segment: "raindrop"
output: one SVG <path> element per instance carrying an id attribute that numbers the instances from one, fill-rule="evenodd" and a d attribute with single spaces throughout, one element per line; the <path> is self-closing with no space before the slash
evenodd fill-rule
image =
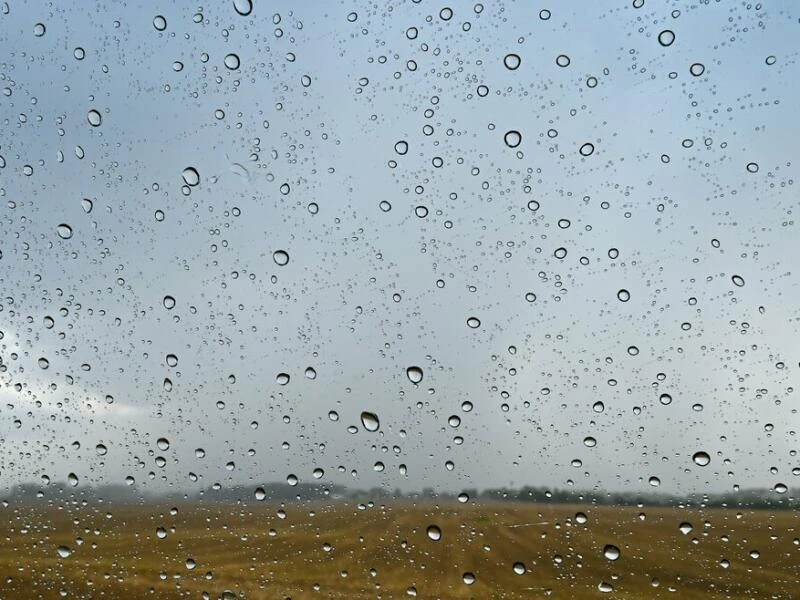
<path id="1" fill-rule="evenodd" d="M 519 55 L 513 53 L 509 53 L 504 57 L 503 61 L 506 68 L 510 70 L 515 70 L 519 67 L 521 63 L 521 59 Z"/>
<path id="2" fill-rule="evenodd" d="M 46 358 L 42 357 L 40 357 L 37 362 L 38 366 L 42 369 L 45 370 L 49 368 L 49 362 Z"/>
<path id="3" fill-rule="evenodd" d="M 742 287 L 746 284 L 744 280 L 741 276 L 737 275 L 733 275 L 731 279 L 735 286 Z"/>
<path id="4" fill-rule="evenodd" d="M 563 68 L 569 66 L 570 62 L 570 58 L 566 55 L 561 54 L 563 55 L 558 55 L 556 59 L 556 63 L 558 66 Z"/>
<path id="5" fill-rule="evenodd" d="M 595 438 L 590 436 L 588 436 L 584 438 L 583 442 L 586 447 L 595 447 L 597 443 Z"/>
<path id="6" fill-rule="evenodd" d="M 630 294 L 628 290 L 624 289 L 620 289 L 617 293 L 617 298 L 622 302 L 627 302 L 630 298 Z"/>
<path id="7" fill-rule="evenodd" d="M 518 147 L 521 143 L 522 137 L 519 131 L 513 130 L 509 130 L 504 137 L 505 144 L 510 148 L 514 148 Z"/>
<path id="8" fill-rule="evenodd" d="M 709 454 L 703 451 L 697 451 L 692 457 L 692 461 L 699 466 L 707 466 L 710 462 L 711 458 L 710 458 Z"/>
<path id="9" fill-rule="evenodd" d="M 273 252 L 273 259 L 276 264 L 280 266 L 285 266 L 289 261 L 289 256 L 287 252 L 283 250 L 277 250 Z"/>
<path id="10" fill-rule="evenodd" d="M 774 487 L 774 491 L 779 494 L 783 494 L 787 492 L 788 491 L 788 487 L 783 483 L 776 483 Z"/>
<path id="11" fill-rule="evenodd" d="M 162 437 L 157 439 L 157 446 L 160 451 L 165 451 L 169 449 L 170 445 L 168 439 Z"/>
<path id="12" fill-rule="evenodd" d="M 59 237 L 63 239 L 69 239 L 73 236 L 73 231 L 71 227 L 67 224 L 62 223 L 57 226 L 56 230 Z"/>
<path id="13" fill-rule="evenodd" d="M 248 16 L 252 12 L 253 8 L 252 0 L 233 0 L 233 5 L 235 10 L 239 15 L 244 16 Z"/>
<path id="14" fill-rule="evenodd" d="M 238 55 L 234 53 L 229 53 L 224 58 L 224 63 L 226 67 L 230 70 L 237 70 L 240 66 L 240 60 Z"/>
<path id="15" fill-rule="evenodd" d="M 199 172 L 193 167 L 186 167 L 182 172 L 182 177 L 185 183 L 189 186 L 196 186 L 199 184 L 200 180 Z"/>
<path id="16" fill-rule="evenodd" d="M 418 384 L 422 381 L 423 377 L 423 373 L 422 369 L 417 366 L 411 366 L 406 369 L 406 374 L 409 380 L 413 383 Z"/>
<path id="17" fill-rule="evenodd" d="M 773 65 L 775 64 L 777 59 L 776 58 L 774 55 L 770 55 L 765 59 L 765 63 L 768 65 Z"/>
<path id="18" fill-rule="evenodd" d="M 667 29 L 662 31 L 658 35 L 658 41 L 661 46 L 667 47 L 671 45 L 675 40 L 675 33 L 671 30 Z"/>
<path id="19" fill-rule="evenodd" d="M 750 173 L 757 173 L 759 169 L 759 165 L 755 162 L 751 162 L 746 165 L 746 170 Z"/>
<path id="20" fill-rule="evenodd" d="M 73 52 L 73 55 L 76 60 L 83 60 L 85 57 L 85 50 L 81 47 L 76 47 Z"/>
<path id="21" fill-rule="evenodd" d="M 163 305 L 166 309 L 170 310 L 174 308 L 176 304 L 175 298 L 170 295 L 165 295 L 163 298 Z"/>
<path id="22" fill-rule="evenodd" d="M 61 558 L 67 558 L 71 556 L 73 552 L 69 547 L 64 545 L 60 545 L 57 549 L 58 556 Z"/>
<path id="23" fill-rule="evenodd" d="M 527 570 L 526 565 L 522 562 L 517 561 L 513 565 L 513 570 L 515 574 L 519 575 L 523 575 L 525 574 Z"/>
<path id="24" fill-rule="evenodd" d="M 378 430 L 380 426 L 379 417 L 374 413 L 366 411 L 363 411 L 360 416 L 361 422 L 364 428 L 365 429 L 370 432 L 374 432 Z"/>
<path id="25" fill-rule="evenodd" d="M 35 36 L 38 37 L 42 37 L 45 33 L 46 32 L 46 28 L 44 24 L 42 23 L 35 23 L 33 31 Z"/>
<path id="26" fill-rule="evenodd" d="M 279 373 L 276 377 L 276 383 L 279 385 L 284 386 L 288 384 L 290 380 L 290 378 L 289 374 L 282 372 L 283 373 Z"/>
<path id="27" fill-rule="evenodd" d="M 316 379 L 317 375 L 317 374 L 316 370 L 312 367 L 308 366 L 305 370 L 305 374 L 306 378 L 312 380 Z"/>
<path id="28" fill-rule="evenodd" d="M 593 144 L 589 142 L 585 143 L 580 147 L 579 152 L 582 156 L 589 156 L 593 153 L 595 148 Z"/>
<path id="29" fill-rule="evenodd" d="M 167 530 L 163 527 L 158 527 L 156 530 L 156 536 L 160 539 L 165 539 L 167 536 Z"/>
<path id="30" fill-rule="evenodd" d="M 87 214 L 91 213 L 91 212 L 93 208 L 93 201 L 87 198 L 85 198 L 81 200 L 81 205 L 85 213 Z"/>
<path id="31" fill-rule="evenodd" d="M 75 487 L 78 485 L 79 480 L 76 474 L 74 473 L 69 473 L 68 476 L 68 482 L 70 486 Z"/>
<path id="32" fill-rule="evenodd" d="M 616 545 L 607 544 L 604 548 L 603 553 L 605 558 L 611 561 L 615 561 L 619 559 L 621 554 L 619 549 Z"/>
<path id="33" fill-rule="evenodd" d="M 582 512 L 578 512 L 575 516 L 575 521 L 579 524 L 585 524 L 588 522 L 588 518 L 586 514 Z"/>
<path id="34" fill-rule="evenodd" d="M 475 317 L 470 317 L 467 319 L 467 323 L 468 327 L 475 329 L 479 327 L 480 327 L 481 323 L 479 319 Z"/>
<path id="35" fill-rule="evenodd" d="M 96 445 L 96 451 L 98 455 L 103 456 L 107 454 L 107 448 L 104 444 L 100 443 Z"/>
<path id="36" fill-rule="evenodd" d="M 462 578 L 463 582 L 467 585 L 471 585 L 475 583 L 476 579 L 475 575 L 471 572 L 467 572 L 463 573 Z"/>
<path id="37" fill-rule="evenodd" d="M 166 363 L 169 367 L 173 367 L 177 366 L 178 362 L 178 357 L 174 354 L 167 354 L 165 358 Z"/>
<path id="38" fill-rule="evenodd" d="M 153 20 L 153 25 L 157 31 L 163 31 L 167 28 L 167 23 L 166 18 L 158 14 Z"/>
<path id="39" fill-rule="evenodd" d="M 262 487 L 257 487 L 254 492 L 254 495 L 257 501 L 263 501 L 266 497 L 266 492 L 264 488 Z"/>
<path id="40" fill-rule="evenodd" d="M 442 535 L 441 529 L 435 525 L 429 525 L 426 531 L 428 538 L 434 541 L 438 541 L 441 539 Z"/>
<path id="41" fill-rule="evenodd" d="M 679 530 L 683 535 L 687 535 L 693 530 L 693 526 L 688 522 L 682 522 L 679 526 Z"/>
<path id="42" fill-rule="evenodd" d="M 666 393 L 662 393 L 659 398 L 660 403 L 665 406 L 671 404 L 672 400 L 672 399 L 671 395 Z"/>
<path id="43" fill-rule="evenodd" d="M 428 208 L 424 206 L 420 205 L 415 207 L 415 213 L 417 217 L 422 218 L 426 218 L 429 213 Z"/>
<path id="44" fill-rule="evenodd" d="M 408 151 L 408 144 L 405 140 L 401 140 L 395 143 L 394 148 L 397 154 L 401 155 L 405 155 Z"/>
<path id="45" fill-rule="evenodd" d="M 690 72 L 692 76 L 699 77 L 704 73 L 705 69 L 704 65 L 700 63 L 693 63 L 690 67 Z"/>
<path id="46" fill-rule="evenodd" d="M 567 256 L 567 252 L 566 248 L 562 247 L 560 247 L 554 251 L 554 257 L 559 259 L 563 259 Z"/>

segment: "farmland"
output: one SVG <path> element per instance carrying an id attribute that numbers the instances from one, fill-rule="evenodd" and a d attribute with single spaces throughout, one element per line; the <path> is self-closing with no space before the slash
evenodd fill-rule
<path id="1" fill-rule="evenodd" d="M 203 598 L 301 598 L 685 598 L 795 598 L 800 577 L 800 522 L 796 512 L 728 509 L 623 507 L 502 503 L 416 503 L 397 501 L 371 505 L 353 502 L 274 504 L 160 504 L 66 503 L 49 507 L 13 504 L 1 508 L 0 598 Z"/>

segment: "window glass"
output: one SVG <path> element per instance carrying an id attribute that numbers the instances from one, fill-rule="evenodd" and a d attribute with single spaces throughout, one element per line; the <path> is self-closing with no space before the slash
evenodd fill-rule
<path id="1" fill-rule="evenodd" d="M 103 3 L 70 0 L 51 3 L 5 2 L 0 7 L 0 515 L 0 596 L 7 598 L 596 598 L 790 598 L 800 577 L 798 418 L 798 281 L 792 265 L 800 250 L 793 162 L 800 149 L 796 104 L 798 6 L 788 0 L 763 2 L 612 0 L 593 2 L 303 2 L 251 0 Z"/>

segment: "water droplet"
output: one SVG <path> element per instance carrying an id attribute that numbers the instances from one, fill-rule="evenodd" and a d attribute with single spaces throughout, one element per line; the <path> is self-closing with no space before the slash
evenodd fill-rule
<path id="1" fill-rule="evenodd" d="M 746 284 L 744 280 L 741 276 L 737 275 L 733 275 L 731 279 L 735 286 L 742 287 Z"/>
<path id="2" fill-rule="evenodd" d="M 693 530 L 693 526 L 688 522 L 682 522 L 679 526 L 679 530 L 683 535 L 687 535 Z"/>
<path id="3" fill-rule="evenodd" d="M 588 522 L 588 518 L 586 514 L 582 512 L 578 512 L 575 516 L 575 521 L 579 524 L 585 524 Z"/>
<path id="4" fill-rule="evenodd" d="M 252 0 L 233 0 L 233 5 L 235 10 L 239 15 L 244 16 L 248 16 L 252 12 L 253 8 Z"/>
<path id="5" fill-rule="evenodd" d="M 587 142 L 582 145 L 579 149 L 579 153 L 583 156 L 589 156 L 593 153 L 595 148 L 593 144 Z"/>
<path id="6" fill-rule="evenodd" d="M 60 558 L 67 558 L 71 556 L 73 552 L 69 547 L 64 545 L 60 545 L 57 549 L 57 553 Z"/>
<path id="7" fill-rule="evenodd" d="M 479 319 L 475 317 L 470 317 L 467 319 L 467 323 L 468 327 L 475 329 L 479 327 L 480 327 L 481 323 Z"/>
<path id="8" fill-rule="evenodd" d="M 750 173 L 757 173 L 759 169 L 759 165 L 755 162 L 751 162 L 746 165 L 746 170 Z"/>
<path id="9" fill-rule="evenodd" d="M 285 373 L 281 372 L 283 373 L 279 373 L 276 377 L 276 383 L 279 385 L 284 386 L 288 384 L 290 380 L 290 378 L 289 374 Z"/>
<path id="10" fill-rule="evenodd" d="M 178 362 L 178 357 L 174 354 L 167 354 L 165 358 L 166 363 L 169 367 L 173 367 L 177 366 Z"/>
<path id="11" fill-rule="evenodd" d="M 513 570 L 515 574 L 519 575 L 523 575 L 525 574 L 527 570 L 526 565 L 522 562 L 517 561 L 513 565 Z"/>
<path id="12" fill-rule="evenodd" d="M 405 155 L 408 151 L 409 147 L 407 142 L 403 140 L 396 142 L 394 148 L 396 153 L 400 155 Z"/>
<path id="13" fill-rule="evenodd" d="M 586 447 L 595 447 L 597 444 L 595 437 L 588 436 L 584 438 L 583 442 Z"/>
<path id="14" fill-rule="evenodd" d="M 34 34 L 36 37 L 41 37 L 45 35 L 46 29 L 45 25 L 42 23 L 36 23 L 34 26 L 33 30 Z"/>
<path id="15" fill-rule="evenodd" d="M 67 224 L 62 223 L 57 226 L 56 230 L 59 237 L 63 239 L 69 239 L 73 236 L 73 231 L 71 227 Z"/>
<path id="16" fill-rule="evenodd" d="M 765 59 L 765 63 L 768 65 L 773 65 L 775 64 L 777 59 L 776 58 L 774 55 L 770 55 Z"/>
<path id="17" fill-rule="evenodd" d="M 463 582 L 467 585 L 471 585 L 475 583 L 476 579 L 475 575 L 471 572 L 467 572 L 463 573 L 462 578 Z"/>
<path id="18" fill-rule="evenodd" d="M 107 448 L 104 444 L 100 443 L 96 445 L 96 451 L 98 455 L 103 456 L 107 454 Z"/>
<path id="19" fill-rule="evenodd" d="M 463 492 L 459 494 L 457 498 L 460 503 L 467 503 L 469 500 L 469 496 L 467 493 Z"/>
<path id="20" fill-rule="evenodd" d="M 182 177 L 186 185 L 193 187 L 199 185 L 200 179 L 199 172 L 193 167 L 186 167 L 182 172 Z"/>
<path id="21" fill-rule="evenodd" d="M 156 530 L 156 535 L 158 539 L 165 539 L 167 536 L 167 530 L 163 527 L 158 527 Z"/>
<path id="22" fill-rule="evenodd" d="M 38 366 L 42 369 L 45 370 L 49 368 L 49 362 L 46 358 L 42 357 L 40 357 L 37 362 Z"/>
<path id="23" fill-rule="evenodd" d="M 161 15 L 157 15 L 153 20 L 153 25 L 157 31 L 164 31 L 167 26 L 167 22 L 165 18 Z"/>
<path id="24" fill-rule="evenodd" d="M 509 53 L 504 57 L 503 62 L 506 68 L 510 70 L 515 70 L 519 67 L 521 63 L 521 59 L 519 55 L 513 53 Z"/>
<path id="25" fill-rule="evenodd" d="M 312 367 L 308 366 L 305 370 L 305 375 L 308 379 L 312 380 L 316 379 L 317 375 L 317 374 L 316 370 Z"/>
<path id="26" fill-rule="evenodd" d="M 661 482 L 659 478 L 655 476 L 651 476 L 648 481 L 649 485 L 653 487 L 659 487 Z"/>
<path id="27" fill-rule="evenodd" d="M 603 581 L 603 582 L 599 583 L 598 586 L 598 590 L 603 593 L 610 593 L 614 591 L 614 586 L 609 583 Z"/>
<path id="28" fill-rule="evenodd" d="M 426 218 L 429 212 L 427 207 L 420 205 L 415 207 L 415 212 L 416 216 L 420 218 Z"/>
<path id="29" fill-rule="evenodd" d="M 296 475 L 290 473 L 287 477 L 287 483 L 291 486 L 295 486 L 297 485 L 299 481 Z"/>
<path id="30" fill-rule="evenodd" d="M 558 55 L 556 59 L 556 64 L 560 67 L 564 68 L 570 65 L 570 58 L 566 55 L 561 54 L 563 55 Z"/>
<path id="31" fill-rule="evenodd" d="M 418 384 L 422 381 L 423 377 L 423 373 L 422 369 L 416 366 L 411 366 L 406 369 L 406 373 L 409 380 L 413 383 Z"/>
<path id="32" fill-rule="evenodd" d="M 522 139 L 521 132 L 514 130 L 509 130 L 504 136 L 504 141 L 506 145 L 510 148 L 514 148 L 518 147 L 521 143 Z"/>
<path id="33" fill-rule="evenodd" d="M 562 247 L 558 248 L 554 251 L 554 257 L 559 259 L 563 259 L 567 257 L 567 252 L 566 248 Z"/>
<path id="34" fill-rule="evenodd" d="M 607 544 L 604 548 L 603 553 L 604 557 L 611 561 L 615 561 L 619 559 L 621 554 L 619 549 L 616 545 Z"/>
<path id="35" fill-rule="evenodd" d="M 671 404 L 672 400 L 672 396 L 671 395 L 666 393 L 663 393 L 659 396 L 659 400 L 661 404 L 666 406 L 667 405 Z"/>
<path id="36" fill-rule="evenodd" d="M 100 126 L 102 122 L 102 117 L 100 113 L 94 109 L 90 109 L 87 114 L 87 119 L 90 125 L 94 127 Z"/>
<path id="37" fill-rule="evenodd" d="M 176 302 L 175 298 L 170 295 L 165 295 L 163 298 L 163 305 L 166 309 L 170 310 L 174 308 L 176 304 Z"/>
<path id="38" fill-rule="evenodd" d="M 627 302 L 630 298 L 630 294 L 628 290 L 624 289 L 620 289 L 617 293 L 617 298 L 622 302 Z"/>
<path id="39" fill-rule="evenodd" d="M 379 203 L 379 208 L 384 212 L 388 212 L 390 211 L 392 207 L 390 203 L 388 201 L 384 200 Z"/>
<path id="40" fill-rule="evenodd" d="M 69 473 L 68 476 L 68 482 L 72 487 L 76 487 L 80 481 L 75 473 Z"/>
<path id="41" fill-rule="evenodd" d="M 157 446 L 159 450 L 164 451 L 168 450 L 170 446 L 168 439 L 162 437 L 157 439 Z"/>
<path id="42" fill-rule="evenodd" d="M 596 401 L 593 405 L 592 407 L 594 412 L 601 413 L 604 411 L 605 407 L 603 402 L 601 401 Z"/>
<path id="43" fill-rule="evenodd" d="M 440 11 L 439 15 L 442 20 L 447 21 L 451 19 L 453 15 L 453 13 L 452 9 L 448 7 L 443 7 Z"/>
<path id="44" fill-rule="evenodd" d="M 228 53 L 224 58 L 224 64 L 227 68 L 231 70 L 237 70 L 240 66 L 240 60 L 238 55 L 234 53 Z"/>
<path id="45" fill-rule="evenodd" d="M 760 557 L 760 552 L 757 550 L 751 550 L 749 553 L 750 557 L 754 559 L 759 559 Z"/>
<path id="46" fill-rule="evenodd" d="M 658 41 L 661 46 L 668 47 L 675 41 L 675 33 L 671 30 L 667 29 L 662 31 L 658 34 Z"/>
<path id="47" fill-rule="evenodd" d="M 699 77 L 704 73 L 705 69 L 704 65 L 700 63 L 693 63 L 690 67 L 690 72 L 692 76 Z"/>
<path id="48" fill-rule="evenodd" d="M 426 530 L 428 538 L 434 541 L 438 541 L 441 539 L 442 535 L 441 529 L 436 525 L 429 525 Z"/>
<path id="49" fill-rule="evenodd" d="M 787 492 L 788 491 L 788 487 L 783 483 L 776 483 L 774 487 L 774 491 L 779 494 L 783 494 Z"/>
<path id="50" fill-rule="evenodd" d="M 288 264 L 289 260 L 289 255 L 286 251 L 282 250 L 277 250 L 273 252 L 273 259 L 276 264 L 280 266 L 284 266 Z"/>
<path id="51" fill-rule="evenodd" d="M 380 426 L 379 417 L 374 413 L 365 411 L 360 414 L 361 423 L 366 430 L 370 432 L 374 432 L 378 430 Z"/>
<path id="52" fill-rule="evenodd" d="M 637 346 L 629 346 L 627 349 L 628 354 L 631 356 L 637 356 L 640 352 Z"/>
<path id="53" fill-rule="evenodd" d="M 195 449 L 195 454 L 196 458 L 204 458 L 205 456 L 205 450 L 202 448 L 199 448 Z"/>

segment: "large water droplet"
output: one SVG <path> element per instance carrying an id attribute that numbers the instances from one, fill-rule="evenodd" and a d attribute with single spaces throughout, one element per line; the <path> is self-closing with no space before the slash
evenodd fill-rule
<path id="1" fill-rule="evenodd" d="M 185 183 L 190 186 L 196 186 L 199 184 L 200 180 L 199 172 L 193 167 L 186 167 L 182 172 L 182 177 Z"/>
<path id="2" fill-rule="evenodd" d="M 72 487 L 76 487 L 80 481 L 75 473 L 69 473 L 68 476 L 68 482 Z"/>
<path id="3" fill-rule="evenodd" d="M 157 439 L 157 446 L 159 450 L 164 451 L 168 450 L 170 446 L 168 439 L 167 439 L 163 437 Z"/>
<path id="4" fill-rule="evenodd" d="M 81 205 L 85 213 L 90 214 L 93 208 L 93 201 L 87 198 L 85 198 L 81 200 Z"/>
<path id="5" fill-rule="evenodd" d="M 67 224 L 63 223 L 58 225 L 56 229 L 58 236 L 64 239 L 70 239 L 73 234 L 73 229 Z"/>
<path id="6" fill-rule="evenodd" d="M 692 460 L 699 466 L 707 466 L 710 462 L 711 459 L 709 454 L 703 451 L 698 451 L 692 456 Z"/>
<path id="7" fill-rule="evenodd" d="M 479 319 L 476 317 L 469 317 L 467 320 L 467 325 L 471 328 L 476 329 L 476 328 L 480 327 L 481 323 Z"/>
<path id="8" fill-rule="evenodd" d="M 675 33 L 671 30 L 667 29 L 662 31 L 658 35 L 658 40 L 659 44 L 665 47 L 669 47 L 675 40 Z"/>
<path id="9" fill-rule="evenodd" d="M 283 386 L 288 384 L 290 380 L 290 378 L 289 374 L 282 372 L 283 373 L 279 373 L 276 377 L 276 383 Z"/>
<path id="10" fill-rule="evenodd" d="M 87 119 L 90 125 L 94 127 L 100 126 L 102 122 L 102 117 L 99 111 L 94 109 L 90 109 L 87 114 Z"/>
<path id="11" fill-rule="evenodd" d="M 247 16 L 252 12 L 253 8 L 252 0 L 233 0 L 234 9 L 239 15 L 243 16 Z"/>
<path id="12" fill-rule="evenodd" d="M 405 155 L 408 151 L 409 146 L 407 142 L 403 140 L 399 140 L 401 141 L 396 142 L 394 148 L 397 154 L 401 155 Z"/>
<path id="13" fill-rule="evenodd" d="M 227 68 L 231 70 L 237 70 L 240 66 L 240 60 L 238 55 L 234 53 L 228 53 L 224 58 L 224 63 Z"/>
<path id="14" fill-rule="evenodd" d="M 427 533 L 428 538 L 434 541 L 438 541 L 441 539 L 442 535 L 441 529 L 436 525 L 429 525 L 426 530 L 426 535 Z"/>
<path id="15" fill-rule="evenodd" d="M 521 132 L 514 130 L 509 130 L 504 136 L 504 141 L 507 146 L 511 148 L 517 148 L 521 143 L 522 139 Z"/>
<path id="16" fill-rule="evenodd" d="M 611 561 L 615 561 L 619 559 L 621 554 L 619 549 L 616 545 L 607 544 L 604 548 L 603 553 L 604 557 Z"/>
<path id="17" fill-rule="evenodd" d="M 170 295 L 165 295 L 163 298 L 163 305 L 166 309 L 170 310 L 174 308 L 176 304 L 176 302 L 175 298 Z"/>
<path id="18" fill-rule="evenodd" d="M 737 275 L 733 275 L 731 279 L 735 286 L 742 287 L 746 284 L 744 280 L 741 276 Z"/>
<path id="19" fill-rule="evenodd" d="M 693 526 L 688 522 L 682 522 L 679 526 L 679 530 L 683 535 L 687 535 L 693 530 Z"/>
<path id="20" fill-rule="evenodd" d="M 409 380 L 413 383 L 417 384 L 421 382 L 423 378 L 423 372 L 421 368 L 417 366 L 411 366 L 407 368 L 406 373 Z"/>
<path id="21" fill-rule="evenodd" d="M 617 293 L 617 298 L 622 302 L 627 302 L 630 298 L 630 294 L 628 290 L 624 289 L 620 289 Z"/>
<path id="22" fill-rule="evenodd" d="M 583 156 L 590 156 L 594 151 L 594 145 L 591 143 L 587 142 L 582 145 L 579 149 L 579 153 Z"/>
<path id="23" fill-rule="evenodd" d="M 167 26 L 167 22 L 165 18 L 161 15 L 157 15 L 153 20 L 153 25 L 157 31 L 164 31 Z"/>
<path id="24" fill-rule="evenodd" d="M 360 414 L 361 421 L 363 426 L 367 431 L 374 432 L 378 430 L 380 426 L 379 417 L 374 413 L 365 411 Z"/>
<path id="25" fill-rule="evenodd" d="M 38 37 L 43 37 L 46 32 L 46 28 L 44 24 L 42 23 L 36 23 L 34 26 L 33 31 L 35 36 Z"/>
<path id="26" fill-rule="evenodd" d="M 527 570 L 526 565 L 522 562 L 518 561 L 513 564 L 513 570 L 515 574 L 519 575 L 523 575 L 525 574 Z"/>
<path id="27" fill-rule="evenodd" d="M 282 250 L 277 250 L 273 252 L 273 259 L 276 264 L 280 266 L 284 266 L 288 264 L 289 260 L 289 255 L 286 251 Z"/>
<path id="28" fill-rule="evenodd" d="M 506 68 L 510 70 L 515 70 L 519 67 L 521 63 L 521 59 L 519 55 L 512 53 L 510 53 L 504 56 L 503 62 Z"/>
<path id="29" fill-rule="evenodd" d="M 60 545 L 57 549 L 57 553 L 60 558 L 67 558 L 71 556 L 73 552 L 69 547 L 64 545 Z"/>

